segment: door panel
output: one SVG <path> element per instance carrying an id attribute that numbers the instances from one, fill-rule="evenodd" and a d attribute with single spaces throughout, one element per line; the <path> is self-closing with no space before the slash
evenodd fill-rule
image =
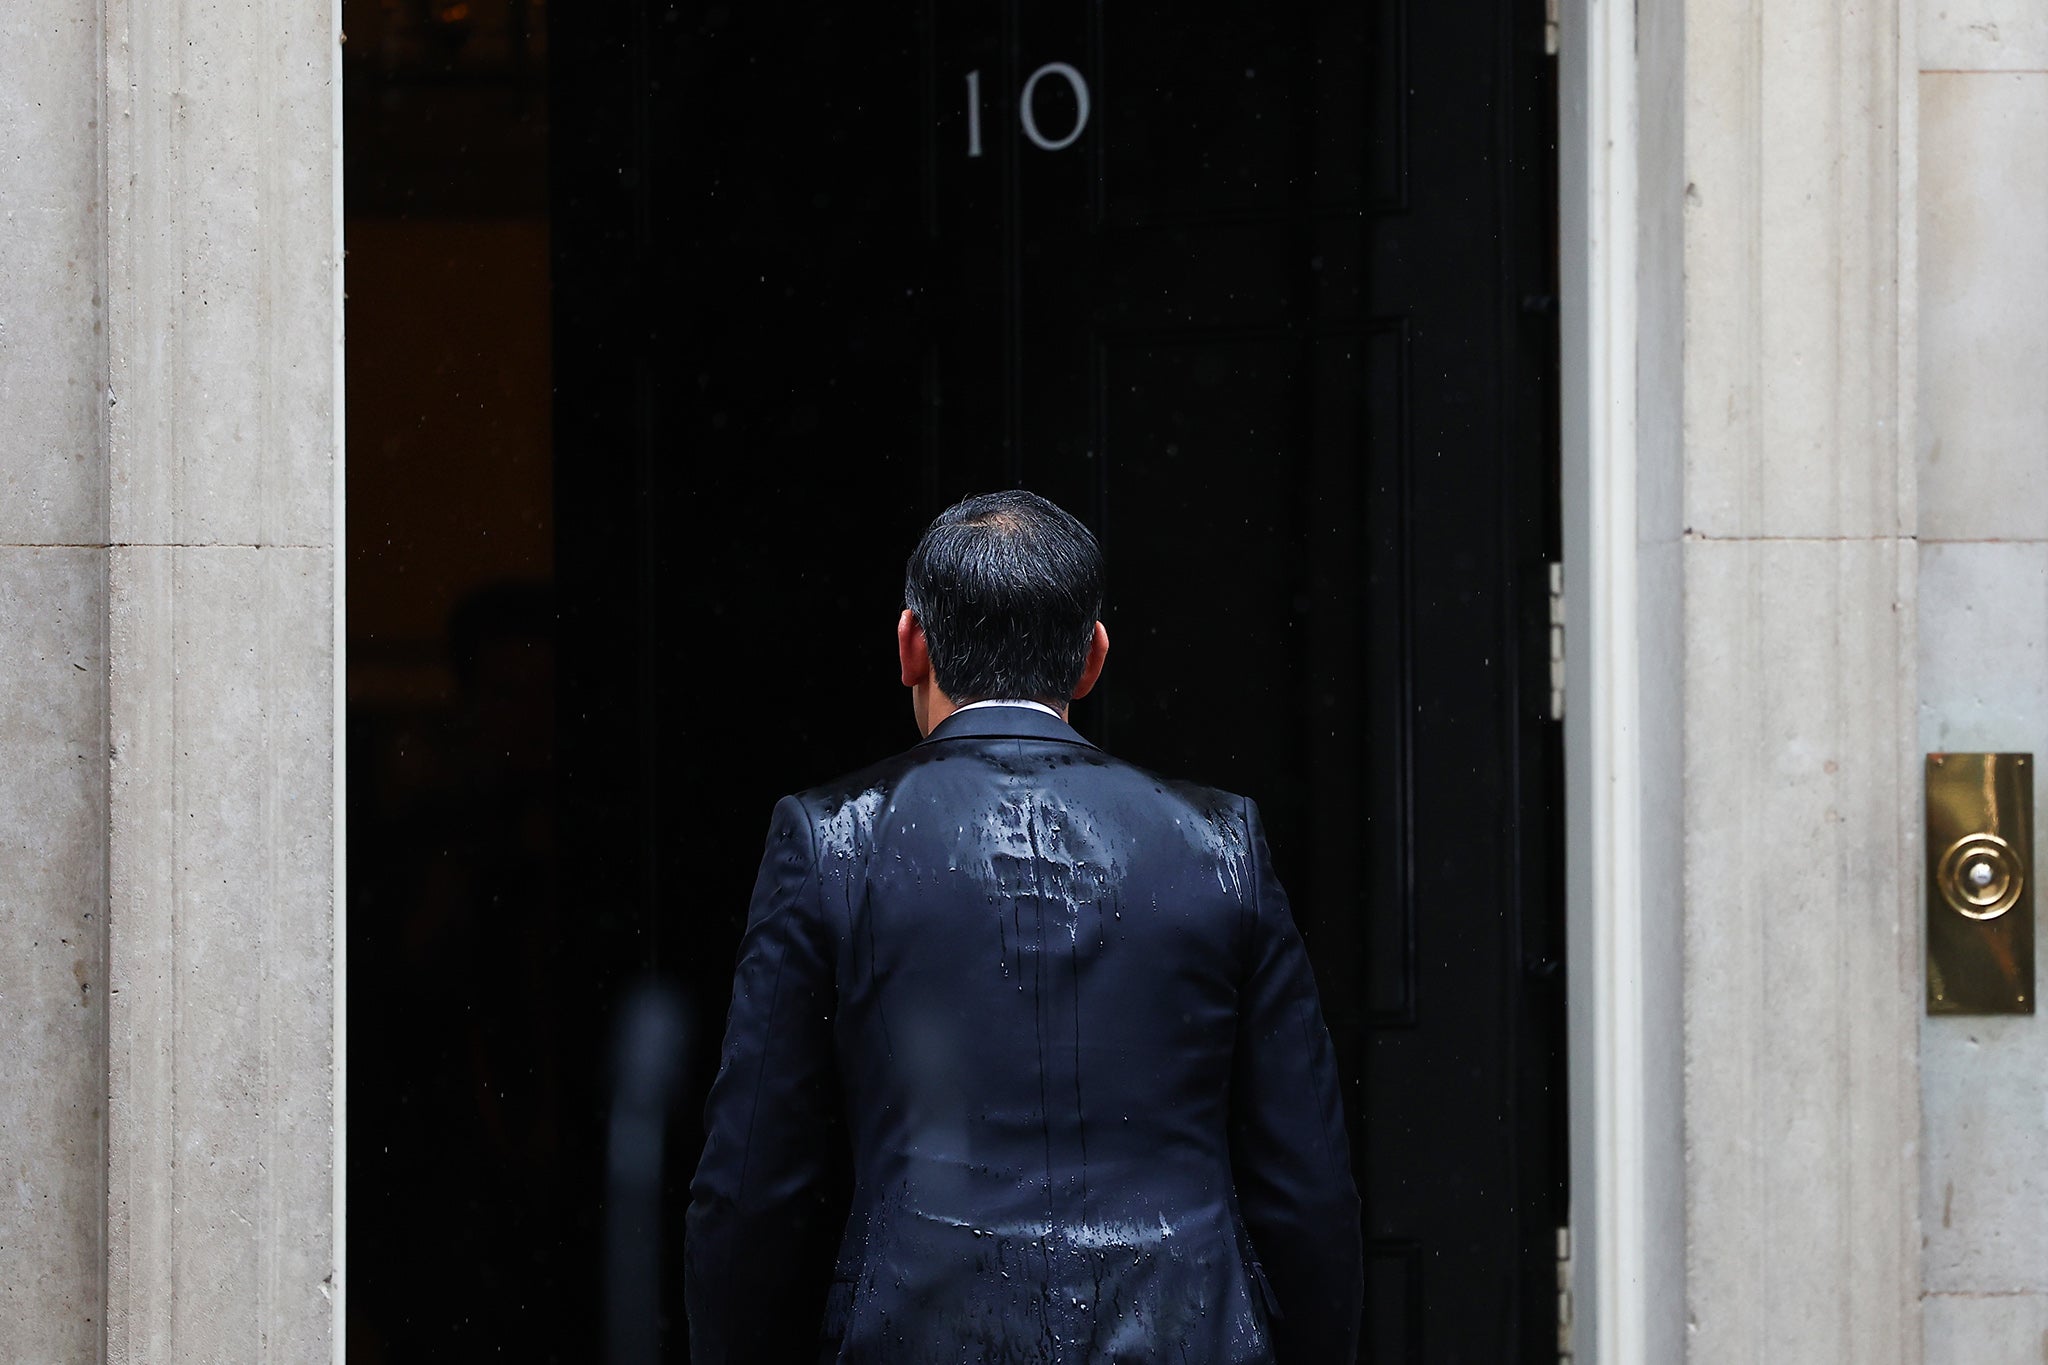
<path id="1" fill-rule="evenodd" d="M 1262 803 L 1338 1038 L 1368 1236 L 1368 1360 L 1494 1361 L 1554 1356 L 1551 1232 L 1564 1209 L 1557 728 L 1546 714 L 1544 562 L 1555 555 L 1550 83 L 1537 6 L 1067 1 L 729 7 L 644 3 L 553 12 L 558 496 L 564 629 L 565 842 L 598 925 L 584 998 L 599 1011 L 640 970 L 682 981 L 697 1004 L 698 1086 L 707 1076 L 760 829 L 772 797 L 874 759 L 913 739 L 889 649 L 903 557 L 928 516 L 962 493 L 1019 482 L 1062 501 L 1096 526 L 1109 561 L 1111 665 L 1077 723 L 1126 758 L 1248 792 Z"/>

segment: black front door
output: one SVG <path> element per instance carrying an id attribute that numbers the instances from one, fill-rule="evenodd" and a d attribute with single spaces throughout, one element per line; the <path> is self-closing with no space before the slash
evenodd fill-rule
<path id="1" fill-rule="evenodd" d="M 1554 1229 L 1564 1218 L 1559 752 L 1547 676 L 1546 564 L 1555 551 L 1552 72 L 1534 4 L 1274 1 L 1195 7 L 1127 0 L 747 6 L 557 7 L 551 22 L 558 564 L 563 619 L 564 854 L 592 933 L 571 992 L 595 1018 L 643 971 L 682 983 L 696 1011 L 695 1067 L 671 1164 L 678 1203 L 760 836 L 771 801 L 914 740 L 891 643 L 903 559 L 925 520 L 962 493 L 1021 483 L 1061 501 L 1098 528 L 1109 560 L 1111 664 L 1077 724 L 1125 758 L 1250 793 L 1262 803 L 1340 1042 L 1368 1243 L 1368 1360 L 1497 1362 L 1555 1355 Z"/>

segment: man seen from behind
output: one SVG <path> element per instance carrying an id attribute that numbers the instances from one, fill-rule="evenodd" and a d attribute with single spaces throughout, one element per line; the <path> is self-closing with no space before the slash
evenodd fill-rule
<path id="1" fill-rule="evenodd" d="M 684 1272 L 695 1365 L 1173 1362 L 1177 1365 L 1349 1365 L 1356 1357 L 1362 1291 L 1359 1216 L 1335 1067 L 1311 972 L 1253 802 L 1225 792 L 1160 778 L 1105 754 L 1066 723 L 1067 704 L 1092 689 L 1107 655 L 1100 549 L 1078 520 L 1036 495 L 1012 490 L 963 500 L 932 523 L 910 559 L 897 649 L 923 742 L 869 769 L 777 804 L 742 944 L 721 1064 L 707 1107 L 707 1142 L 691 1190 Z"/>

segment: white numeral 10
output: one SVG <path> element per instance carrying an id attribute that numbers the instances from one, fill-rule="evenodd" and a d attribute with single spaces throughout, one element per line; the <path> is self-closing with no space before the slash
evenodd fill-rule
<path id="1" fill-rule="evenodd" d="M 1086 80 L 1079 71 L 1067 63 L 1053 61 L 1038 68 L 1025 83 L 1019 98 L 1019 119 L 1025 138 L 1045 151 L 1058 151 L 1075 143 L 1085 130 L 1090 114 L 1090 96 Z M 1067 81 L 1077 105 L 1073 127 L 1060 138 L 1047 138 L 1038 126 L 1033 103 L 1038 84 L 1049 75 Z M 968 110 L 968 156 L 973 159 L 982 155 L 980 71 L 967 72 Z"/>

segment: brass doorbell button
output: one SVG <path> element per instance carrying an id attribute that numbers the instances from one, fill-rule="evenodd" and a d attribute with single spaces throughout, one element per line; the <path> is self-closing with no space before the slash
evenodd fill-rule
<path id="1" fill-rule="evenodd" d="M 2026 882 L 2008 843 L 1997 835 L 1978 833 L 1957 840 L 1946 851 L 1937 870 L 1937 884 L 1952 910 L 1976 920 L 1992 920 L 2010 910 L 2018 901 Z"/>

